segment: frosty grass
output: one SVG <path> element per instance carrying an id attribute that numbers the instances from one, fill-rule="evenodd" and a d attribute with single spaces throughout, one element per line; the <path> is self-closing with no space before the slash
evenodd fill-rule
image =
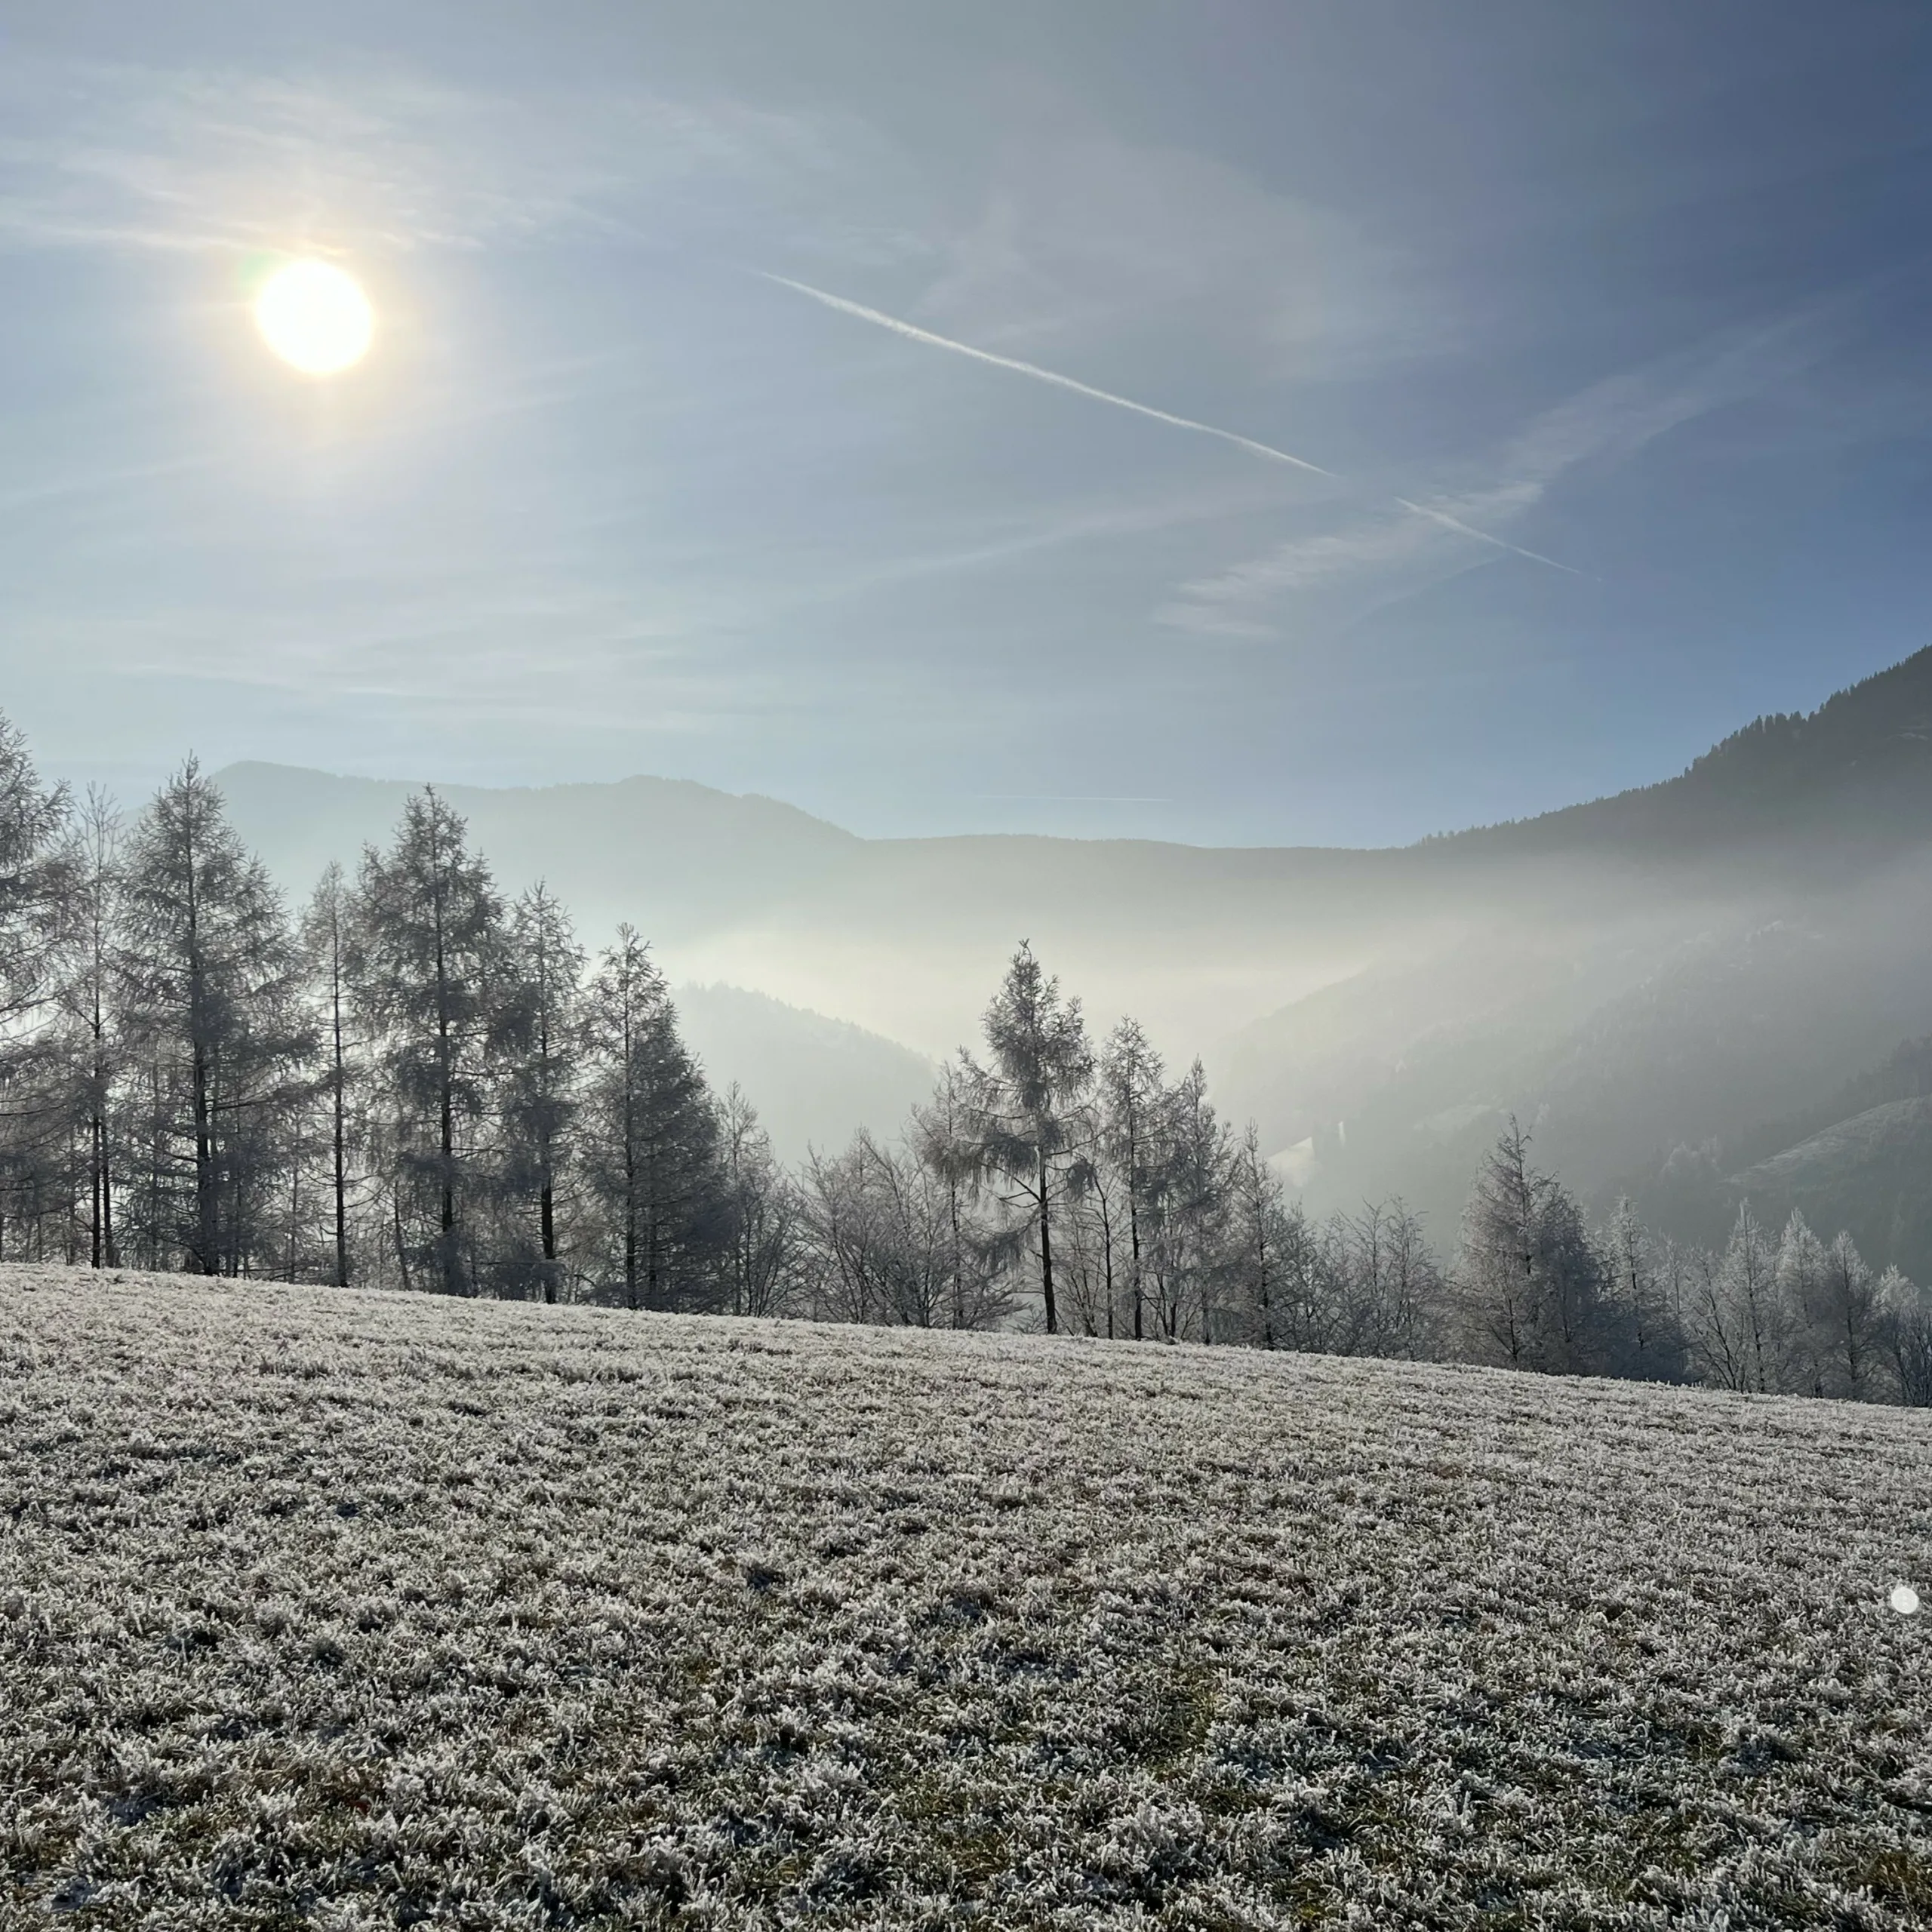
<path id="1" fill-rule="evenodd" d="M 1894 1614 L 1891 1585 L 1932 1574 L 1932 1417 L 1896 1410 L 1244 1352 L 768 1324 L 10 1268 L 0 1278 L 0 1925 L 869 1926 L 1922 1926 L 1932 1923 L 1932 1616 Z"/>

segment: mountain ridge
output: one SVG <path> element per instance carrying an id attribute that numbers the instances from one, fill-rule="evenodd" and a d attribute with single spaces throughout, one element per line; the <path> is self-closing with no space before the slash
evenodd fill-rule
<path id="1" fill-rule="evenodd" d="M 613 780 L 563 780 L 546 784 L 505 786 L 351 776 L 273 761 L 238 760 L 214 774 L 217 783 L 254 786 L 264 774 L 300 784 L 318 779 L 397 801 L 426 783 L 453 801 L 516 798 L 549 804 L 581 797 L 638 796 L 650 792 L 664 799 L 737 811 L 744 821 L 782 824 L 829 847 L 1031 846 L 1221 856 L 1409 855 L 1583 828 L 1589 834 L 1638 829 L 1660 809 L 1687 799 L 1742 808 L 1793 808 L 1830 793 L 1904 782 L 1932 803 L 1932 645 L 1832 694 L 1810 712 L 1763 713 L 1718 741 L 1680 771 L 1651 782 L 1531 815 L 1435 832 L 1405 843 L 1368 846 L 1274 841 L 1214 845 L 1174 839 L 1074 837 L 1054 833 L 974 832 L 876 835 L 860 833 L 767 792 L 737 792 L 695 780 L 639 774 Z M 1735 817 L 1717 811 L 1710 829 L 1742 829 Z M 1869 791 L 1857 802 L 1874 807 L 1896 801 Z M 1887 715 L 1880 730 L 1869 728 L 1880 710 Z M 1834 762 L 1849 746 L 1863 752 Z"/>

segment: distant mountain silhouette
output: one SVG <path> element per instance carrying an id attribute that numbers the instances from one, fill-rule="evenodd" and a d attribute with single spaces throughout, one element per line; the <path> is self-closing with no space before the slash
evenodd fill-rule
<path id="1" fill-rule="evenodd" d="M 850 1061 L 823 1028 L 844 1020 L 877 1035 L 867 1110 L 909 1074 L 969 1039 L 1004 960 L 1023 937 L 1085 1002 L 1097 1029 L 1133 1011 L 1177 1063 L 1204 1052 L 1218 1100 L 1237 1121 L 1252 1115 L 1321 1208 L 1401 1192 L 1447 1241 L 1482 1143 L 1514 1112 L 1580 1187 L 1598 1193 L 1673 1159 L 1709 1214 L 1734 1199 L 1730 1177 L 1899 1094 L 1811 1119 L 1848 1079 L 1932 1021 L 1932 650 L 1797 715 L 1760 718 L 1665 782 L 1530 819 L 1388 849 L 1228 848 L 1021 836 L 865 839 L 779 802 L 663 779 L 517 789 L 443 786 L 509 890 L 545 876 L 595 943 L 626 918 L 650 937 L 676 980 L 753 990 L 764 1004 L 718 1004 L 709 1055 L 757 1098 L 761 1055 L 793 1138 L 841 1138 L 853 1124 Z M 218 774 L 239 828 L 293 894 L 304 894 L 325 862 L 386 837 L 410 786 L 253 764 Z M 1740 1137 L 1804 1115 L 1805 1131 L 1742 1156 Z M 1741 1155 L 1709 1180 L 1695 1149 L 1735 1143 Z M 1824 1149 L 1804 1172 L 1849 1171 Z"/>
<path id="2" fill-rule="evenodd" d="M 731 914 L 749 897 L 785 891 L 838 864 L 860 843 L 852 835 L 774 799 L 729 794 L 690 781 L 639 777 L 615 783 L 503 789 L 438 783 L 435 789 L 469 820 L 474 841 L 512 892 L 542 877 L 592 928 L 626 917 L 660 938 Z M 304 890 L 332 857 L 352 870 L 364 845 L 386 842 L 417 783 L 349 777 L 263 762 L 230 765 L 215 774 L 235 822 L 290 890 Z"/>

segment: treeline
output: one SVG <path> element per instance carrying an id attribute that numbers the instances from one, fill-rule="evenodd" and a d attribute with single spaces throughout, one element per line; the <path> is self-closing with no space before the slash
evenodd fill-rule
<path id="1" fill-rule="evenodd" d="M 1263 1157 L 1253 1125 L 1238 1135 L 1216 1116 L 1198 1062 L 1172 1082 L 1137 1025 L 1125 1020 L 1095 1051 L 1079 1011 L 1023 946 L 986 1017 L 984 1060 L 962 1054 L 900 1149 L 882 1149 L 863 1135 L 838 1161 L 814 1161 L 803 1178 L 800 1206 L 850 1319 L 972 1324 L 1004 1316 L 1022 1296 L 1051 1330 L 1419 1360 L 1461 1361 L 1538 1372 L 1699 1383 L 1723 1388 L 1932 1406 L 1932 1298 L 1895 1269 L 1875 1273 L 1843 1232 L 1827 1244 L 1795 1214 L 1774 1238 L 1744 1208 L 1721 1253 L 1681 1245 L 1647 1231 L 1626 1199 L 1594 1226 L 1574 1194 L 1531 1159 L 1531 1135 L 1512 1119 L 1483 1161 L 1465 1211 L 1453 1265 L 1444 1267 L 1400 1199 L 1315 1221 Z"/>
<path id="2" fill-rule="evenodd" d="M 130 821 L 97 792 L 78 804 L 39 780 L 23 740 L 0 720 L 0 1257 L 669 1309 L 978 1329 L 1031 1321 L 1052 1332 L 1498 1365 L 1932 1404 L 1932 1303 L 1894 1269 L 1875 1276 L 1844 1234 L 1827 1245 L 1795 1217 L 1774 1240 L 1745 1211 L 1721 1254 L 1653 1238 L 1625 1203 L 1595 1228 L 1512 1121 L 1484 1161 L 1447 1267 L 1399 1200 L 1317 1222 L 1288 1192 L 1257 1140 L 1217 1117 L 1198 1061 L 1175 1078 L 1131 1019 L 1096 1041 L 1081 1010 L 1023 944 L 984 1016 L 983 1048 L 960 1054 L 895 1143 L 868 1134 L 786 1171 L 742 1093 L 714 1094 L 681 1039 L 665 979 L 631 928 L 592 958 L 543 884 L 506 898 L 448 804 L 426 789 L 350 875 L 333 866 L 294 912 L 229 824 L 219 791 L 191 761 Z"/>
<path id="3" fill-rule="evenodd" d="M 694 1311 L 980 1328 L 1029 1318 L 1056 1331 L 1421 1356 L 1435 1352 L 1438 1277 L 1414 1219 L 1396 1207 L 1317 1230 L 1288 1204 L 1252 1136 L 1238 1142 L 1217 1118 L 1198 1064 L 1177 1081 L 1131 1020 L 1094 1049 L 1080 1011 L 1022 946 L 986 1016 L 984 1055 L 961 1055 L 897 1145 L 865 1134 L 786 1172 L 743 1094 L 715 1094 L 682 1041 L 664 977 L 630 928 L 592 959 L 543 885 L 506 898 L 449 805 L 428 790 L 408 801 L 387 845 L 365 850 L 352 875 L 333 866 L 294 912 L 228 821 L 219 790 L 191 760 L 130 820 L 97 792 L 77 804 L 39 780 L 23 740 L 0 724 L 0 1257 Z"/>
<path id="4" fill-rule="evenodd" d="M 585 1295 L 659 1309 L 747 1306 L 743 1232 L 759 1220 L 749 1199 L 780 1184 L 768 1145 L 740 1097 L 714 1098 L 679 1038 L 664 979 L 632 930 L 589 960 L 561 907 L 541 885 L 506 900 L 467 841 L 463 820 L 431 792 L 410 800 L 387 847 L 366 850 L 353 878 L 331 866 L 297 917 L 227 820 L 220 792 L 191 760 L 129 823 L 97 792 L 78 807 L 40 782 L 17 733 L 0 728 L 0 1257 L 541 1299 Z"/>
<path id="5" fill-rule="evenodd" d="M 1601 1226 L 1590 1227 L 1574 1195 L 1530 1158 L 1530 1136 L 1512 1119 L 1484 1159 L 1465 1213 L 1450 1300 L 1457 1352 L 1466 1358 L 1521 1369 L 1695 1383 L 1730 1389 L 1932 1406 L 1932 1297 L 1895 1268 L 1873 1271 L 1844 1231 L 1827 1244 L 1794 1211 L 1779 1234 L 1764 1229 L 1746 1202 L 1721 1251 L 1687 1246 L 1652 1235 L 1624 1199 Z"/>

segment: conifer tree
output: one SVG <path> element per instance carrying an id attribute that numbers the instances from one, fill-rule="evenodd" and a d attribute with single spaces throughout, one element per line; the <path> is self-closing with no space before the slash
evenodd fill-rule
<path id="1" fill-rule="evenodd" d="M 85 1138 L 88 1173 L 86 1235 L 88 1262 L 94 1269 L 120 1265 L 114 1225 L 115 1089 L 122 1068 L 128 966 L 118 943 L 121 816 L 103 792 L 91 787 L 79 816 L 67 918 L 69 958 L 63 986 L 75 1122 Z"/>
<path id="2" fill-rule="evenodd" d="M 1230 1137 L 1208 1097 L 1204 1069 L 1197 1059 L 1185 1076 L 1162 1097 L 1158 1111 L 1154 1195 L 1158 1213 L 1153 1242 L 1157 1309 L 1162 1337 L 1171 1343 L 1184 1338 L 1192 1321 L 1204 1343 L 1217 1340 L 1216 1317 L 1226 1262 L 1226 1220 L 1233 1152 Z"/>
<path id="3" fill-rule="evenodd" d="M 291 1158 L 288 1131 L 300 1100 L 314 1036 L 300 1004 L 298 960 L 279 894 L 229 824 L 220 793 L 192 757 L 156 795 L 128 841 L 122 894 L 129 957 L 139 961 L 133 1001 L 152 1084 L 155 1209 L 167 1218 L 149 1229 L 150 1250 L 160 1254 L 177 1243 L 190 1272 L 242 1272 L 273 1255 L 269 1238 L 278 1181 Z"/>
<path id="4" fill-rule="evenodd" d="M 511 971 L 505 1032 L 507 1062 L 502 1102 L 505 1143 L 504 1186 L 512 1216 L 509 1264 L 520 1273 L 523 1219 L 534 1206 L 537 1249 L 532 1273 L 543 1300 L 554 1304 L 563 1278 L 557 1219 L 558 1188 L 570 1166 L 571 1134 L 578 1107 L 580 989 L 584 960 L 567 912 L 542 881 L 520 897 L 513 909 L 510 933 Z"/>
<path id="5" fill-rule="evenodd" d="M 1560 1374 L 1595 1374 L 1607 1366 L 1614 1352 L 1602 1263 L 1574 1198 L 1552 1175 L 1539 1171 L 1529 1158 L 1530 1135 L 1512 1116 L 1485 1158 L 1464 1217 L 1458 1281 L 1467 1346 L 1502 1365 Z"/>
<path id="6" fill-rule="evenodd" d="M 1668 1251 L 1662 1255 L 1627 1196 L 1620 1198 L 1601 1232 L 1600 1244 L 1606 1277 L 1606 1288 L 1621 1334 L 1623 1358 L 1614 1366 L 1636 1379 L 1678 1380 L 1684 1373 L 1684 1339 L 1681 1321 L 1674 1307 L 1671 1283 L 1682 1281 L 1681 1263 Z"/>
<path id="7" fill-rule="evenodd" d="M 989 1248 L 989 1230 L 981 1225 L 974 1195 L 977 1181 L 960 1156 L 971 1118 L 972 1099 L 965 1069 L 957 1062 L 943 1066 L 929 1102 L 914 1112 L 912 1125 L 917 1155 L 936 1177 L 943 1191 L 949 1325 L 956 1329 L 983 1327 L 992 1318 L 989 1310 L 1005 1311 L 1008 1297 L 994 1278 L 998 1257 Z"/>
<path id="8" fill-rule="evenodd" d="M 64 927 L 63 903 L 72 883 L 75 852 L 67 838 L 69 801 L 64 787 L 43 785 L 23 737 L 10 721 L 0 716 L 0 1040 L 14 1048 L 46 1019 L 54 993 Z"/>
<path id="9" fill-rule="evenodd" d="M 1895 1267 L 1887 1269 L 1875 1286 L 1881 1318 L 1880 1337 L 1889 1373 L 1890 1398 L 1911 1407 L 1932 1407 L 1932 1291 L 1913 1284 Z"/>
<path id="10" fill-rule="evenodd" d="M 1536 1274 L 1540 1228 L 1545 1201 L 1555 1182 L 1537 1171 L 1529 1159 L 1530 1137 L 1513 1116 L 1485 1156 L 1464 1215 L 1457 1278 L 1469 1343 L 1504 1367 L 1534 1366 L 1540 1291 Z"/>
<path id="11" fill-rule="evenodd" d="M 443 1293 L 476 1294 L 483 1285 L 479 1222 L 494 1198 L 497 1149 L 494 1137 L 509 971 L 503 909 L 486 863 L 469 850 L 466 821 L 428 789 L 408 801 L 389 851 L 365 848 L 357 891 L 358 952 L 364 997 L 377 1032 L 384 1146 L 398 1259 L 407 1284 L 413 1269 L 425 1269 Z"/>
<path id="12" fill-rule="evenodd" d="M 956 1140 L 940 1155 L 946 1171 L 1001 1190 L 1008 1208 L 1018 1211 L 1004 1238 L 1008 1253 L 1017 1255 L 1030 1234 L 1035 1238 L 1044 1322 L 1049 1334 L 1059 1330 L 1052 1244 L 1054 1208 L 1065 1197 L 1078 1198 L 1089 1178 L 1081 1111 L 1094 1069 L 1079 1001 L 1062 996 L 1057 980 L 1045 975 L 1028 945 L 1023 942 L 983 1019 L 988 1058 L 983 1066 L 962 1053 L 961 1068 L 964 1097 Z"/>
<path id="13" fill-rule="evenodd" d="M 1280 1298 L 1285 1201 L 1281 1180 L 1261 1155 L 1258 1126 L 1251 1118 L 1244 1130 L 1230 1170 L 1232 1218 L 1238 1255 L 1238 1267 L 1255 1337 L 1261 1349 L 1272 1351 L 1281 1342 L 1278 1302 Z"/>
<path id="14" fill-rule="evenodd" d="M 1723 1255 L 1702 1257 L 1694 1284 L 1690 1327 L 1694 1356 L 1702 1380 L 1721 1387 L 1739 1391 L 1771 1392 L 1780 1385 L 1783 1353 L 1788 1339 L 1780 1304 L 1777 1275 L 1777 1252 L 1746 1202 L 1742 1204 Z"/>
<path id="15" fill-rule="evenodd" d="M 1870 1401 L 1877 1395 L 1888 1302 L 1883 1284 L 1863 1260 L 1848 1231 L 1841 1230 L 1826 1251 L 1817 1315 L 1814 1353 L 1819 1371 L 1814 1392 L 1842 1399 Z"/>
<path id="16" fill-rule="evenodd" d="M 675 1007 L 645 943 L 627 924 L 601 958 L 585 997 L 584 1169 L 587 1189 L 601 1214 L 605 1273 L 629 1309 L 709 1306 L 729 1234 L 718 1150 L 718 1120 L 700 1070 L 678 1038 Z"/>
<path id="17" fill-rule="evenodd" d="M 1774 1260 L 1774 1292 L 1779 1303 L 1783 1343 L 1771 1386 L 1796 1392 L 1823 1395 L 1835 1341 L 1827 1282 L 1830 1264 L 1826 1245 L 1809 1227 L 1801 1213 L 1795 1209 L 1788 1219 Z"/>
<path id="18" fill-rule="evenodd" d="M 1155 1115 L 1164 1088 L 1164 1069 L 1160 1056 L 1147 1041 L 1139 1022 L 1127 1017 L 1121 1021 L 1108 1038 L 1100 1063 L 1102 1149 L 1121 1176 L 1128 1225 L 1133 1337 L 1145 1339 L 1143 1236 Z"/>
<path id="19" fill-rule="evenodd" d="M 0 1253 L 5 1253 L 8 1222 L 17 1227 L 22 1254 L 44 1254 L 49 1212 L 69 1223 L 76 1175 L 70 1140 L 71 1097 L 63 1088 L 59 1001 L 74 848 L 67 835 L 68 800 L 63 787 L 43 785 L 22 734 L 0 717 Z"/>
<path id="20" fill-rule="evenodd" d="M 324 1063 L 320 1080 L 328 1115 L 329 1230 L 334 1283 L 346 1287 L 351 1279 L 349 1195 L 355 1100 L 358 1097 L 354 1058 L 355 1020 L 353 987 L 359 968 L 355 900 L 339 863 L 328 866 L 306 912 L 301 940 L 313 999 L 315 1002 Z"/>
<path id="21" fill-rule="evenodd" d="M 743 1315 L 771 1316 L 786 1312 L 793 1283 L 797 1217 L 794 1191 L 774 1154 L 769 1135 L 761 1124 L 756 1109 L 735 1081 L 728 1089 L 718 1110 L 719 1137 L 729 1235 L 728 1269 L 731 1312 Z"/>

